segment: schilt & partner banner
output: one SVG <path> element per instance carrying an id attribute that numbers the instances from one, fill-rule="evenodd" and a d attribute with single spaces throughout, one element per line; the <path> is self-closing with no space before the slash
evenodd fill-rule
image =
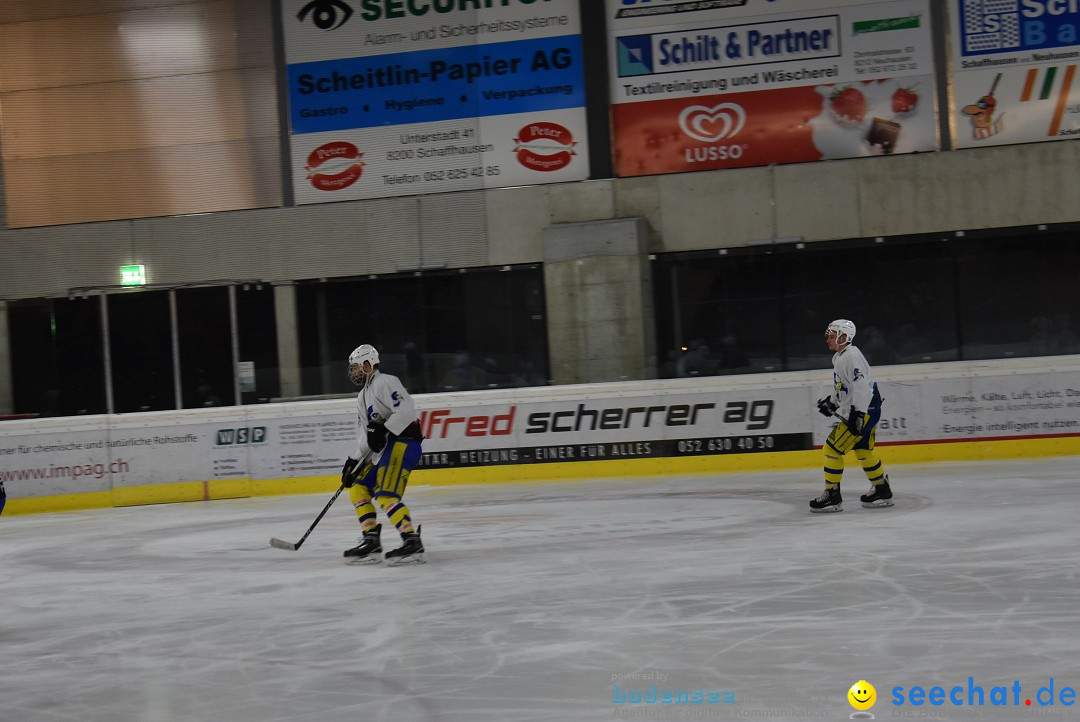
<path id="1" fill-rule="evenodd" d="M 928 0 L 908 0 L 874 3 L 833 0 L 714 2 L 676 2 L 609 0 L 611 91 L 617 176 L 633 176 L 933 150 L 937 147 L 933 55 Z"/>

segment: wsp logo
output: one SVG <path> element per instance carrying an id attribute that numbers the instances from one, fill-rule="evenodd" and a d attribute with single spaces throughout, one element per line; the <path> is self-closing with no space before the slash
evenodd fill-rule
<path id="1" fill-rule="evenodd" d="M 267 429 L 264 425 L 255 427 L 244 427 L 224 429 L 217 430 L 217 440 L 216 445 L 220 446 L 263 443 L 267 440 Z"/>

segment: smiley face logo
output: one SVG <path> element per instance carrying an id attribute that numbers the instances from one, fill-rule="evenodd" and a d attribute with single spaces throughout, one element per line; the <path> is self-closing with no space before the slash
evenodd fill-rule
<path id="1" fill-rule="evenodd" d="M 848 692 L 848 699 L 853 708 L 857 710 L 868 710 L 873 706 L 876 700 L 876 690 L 872 685 L 864 680 L 860 680 L 851 687 Z"/>

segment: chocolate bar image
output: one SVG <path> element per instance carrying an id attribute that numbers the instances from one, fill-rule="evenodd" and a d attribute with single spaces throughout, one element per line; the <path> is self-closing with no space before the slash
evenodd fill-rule
<path id="1" fill-rule="evenodd" d="M 866 137 L 867 142 L 872 146 L 878 146 L 883 154 L 891 154 L 895 148 L 902 126 L 898 123 L 880 118 L 874 117 Z"/>

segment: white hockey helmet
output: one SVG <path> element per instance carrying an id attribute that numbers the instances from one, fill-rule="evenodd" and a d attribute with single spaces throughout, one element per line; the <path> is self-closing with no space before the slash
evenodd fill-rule
<path id="1" fill-rule="evenodd" d="M 365 361 L 369 362 L 373 370 L 379 363 L 379 355 L 377 350 L 370 344 L 362 344 L 352 351 L 349 357 L 349 379 L 354 385 L 363 386 L 367 379 L 367 374 L 363 371 Z M 354 374 L 353 367 L 354 365 L 359 367 L 358 371 Z"/>
<path id="2" fill-rule="evenodd" d="M 836 319 L 828 324 L 826 331 L 826 337 L 831 333 L 835 332 L 838 344 L 841 336 L 846 336 L 846 340 L 843 344 L 851 344 L 855 338 L 856 332 L 856 326 L 852 321 L 845 319 Z"/>

